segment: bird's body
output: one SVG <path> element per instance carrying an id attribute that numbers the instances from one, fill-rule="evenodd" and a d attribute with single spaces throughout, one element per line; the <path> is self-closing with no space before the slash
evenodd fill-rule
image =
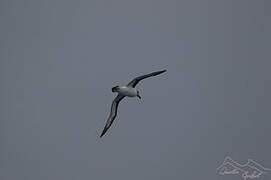
<path id="1" fill-rule="evenodd" d="M 137 89 L 129 86 L 120 86 L 118 92 L 119 94 L 130 97 L 136 97 L 138 95 L 138 91 L 136 90 Z"/>
<path id="2" fill-rule="evenodd" d="M 141 99 L 141 97 L 139 94 L 139 92 L 135 87 L 139 82 L 140 81 L 146 78 L 160 74 L 165 72 L 167 70 L 162 70 L 164 71 L 159 71 L 148 74 L 141 76 L 135 78 L 125 86 L 116 86 L 112 88 L 112 92 L 117 92 L 118 94 L 116 98 L 112 102 L 110 115 L 108 119 L 101 135 L 99 136 L 102 137 L 110 127 L 112 124 L 114 120 L 117 115 L 117 111 L 119 103 L 124 97 L 137 97 Z"/>

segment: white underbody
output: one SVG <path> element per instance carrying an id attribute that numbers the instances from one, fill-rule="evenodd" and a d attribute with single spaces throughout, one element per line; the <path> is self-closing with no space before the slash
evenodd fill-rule
<path id="1" fill-rule="evenodd" d="M 137 90 L 134 88 L 133 87 L 121 86 L 120 88 L 119 86 L 118 93 L 119 93 L 126 96 L 131 97 L 136 97 L 137 95 Z"/>

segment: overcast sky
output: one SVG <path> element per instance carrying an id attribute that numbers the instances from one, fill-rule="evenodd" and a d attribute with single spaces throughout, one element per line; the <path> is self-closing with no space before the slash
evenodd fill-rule
<path id="1" fill-rule="evenodd" d="M 175 179 L 198 180 L 224 180 L 241 179 L 241 177 L 217 175 L 216 169 L 227 155 L 241 163 L 245 163 L 249 157 L 266 167 L 271 168 L 271 147 L 270 143 L 271 131 L 271 86 L 270 82 L 271 72 L 271 1 L 264 0 L 124 0 L 1 0 L 0 5 L 0 179 L 5 180 L 141 180 Z M 135 76 L 167 68 L 167 73 L 143 81 L 137 86 L 143 99 L 127 98 L 120 103 L 118 116 L 106 135 L 102 138 L 98 138 L 109 114 L 111 103 L 115 96 L 111 91 L 111 86 L 127 84 Z M 270 179 L 271 175 L 266 175 L 259 178 L 263 180 Z"/>

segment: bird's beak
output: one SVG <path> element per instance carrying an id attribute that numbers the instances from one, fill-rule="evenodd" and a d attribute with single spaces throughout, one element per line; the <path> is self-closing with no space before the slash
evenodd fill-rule
<path id="1" fill-rule="evenodd" d="M 141 96 L 139 95 L 136 96 L 140 99 L 141 99 Z"/>

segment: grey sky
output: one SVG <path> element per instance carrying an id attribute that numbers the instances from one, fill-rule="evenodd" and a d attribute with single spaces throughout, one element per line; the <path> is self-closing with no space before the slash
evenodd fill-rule
<path id="1" fill-rule="evenodd" d="M 243 164 L 250 157 L 265 166 L 271 168 L 271 155 L 270 136 L 271 116 L 270 112 L 271 102 L 270 68 L 271 50 L 271 1 L 265 0 L 221 0 L 178 0 L 157 1 L 145 0 L 76 0 L 44 0 L 1 0 L 0 6 L 0 179 L 5 180 L 42 180 L 55 179 L 59 180 L 90 179 L 96 180 L 181 179 L 229 179 L 234 177 L 219 176 L 215 170 L 227 155 Z M 143 100 L 125 98 L 120 104 L 118 117 L 104 138 L 99 137 L 109 113 L 111 103 L 116 94 L 111 94 L 111 87 L 120 84 L 125 84 L 136 76 L 165 68 L 168 72 L 160 76 L 142 81 L 138 86 Z M 260 178 L 269 179 L 271 175 Z"/>

